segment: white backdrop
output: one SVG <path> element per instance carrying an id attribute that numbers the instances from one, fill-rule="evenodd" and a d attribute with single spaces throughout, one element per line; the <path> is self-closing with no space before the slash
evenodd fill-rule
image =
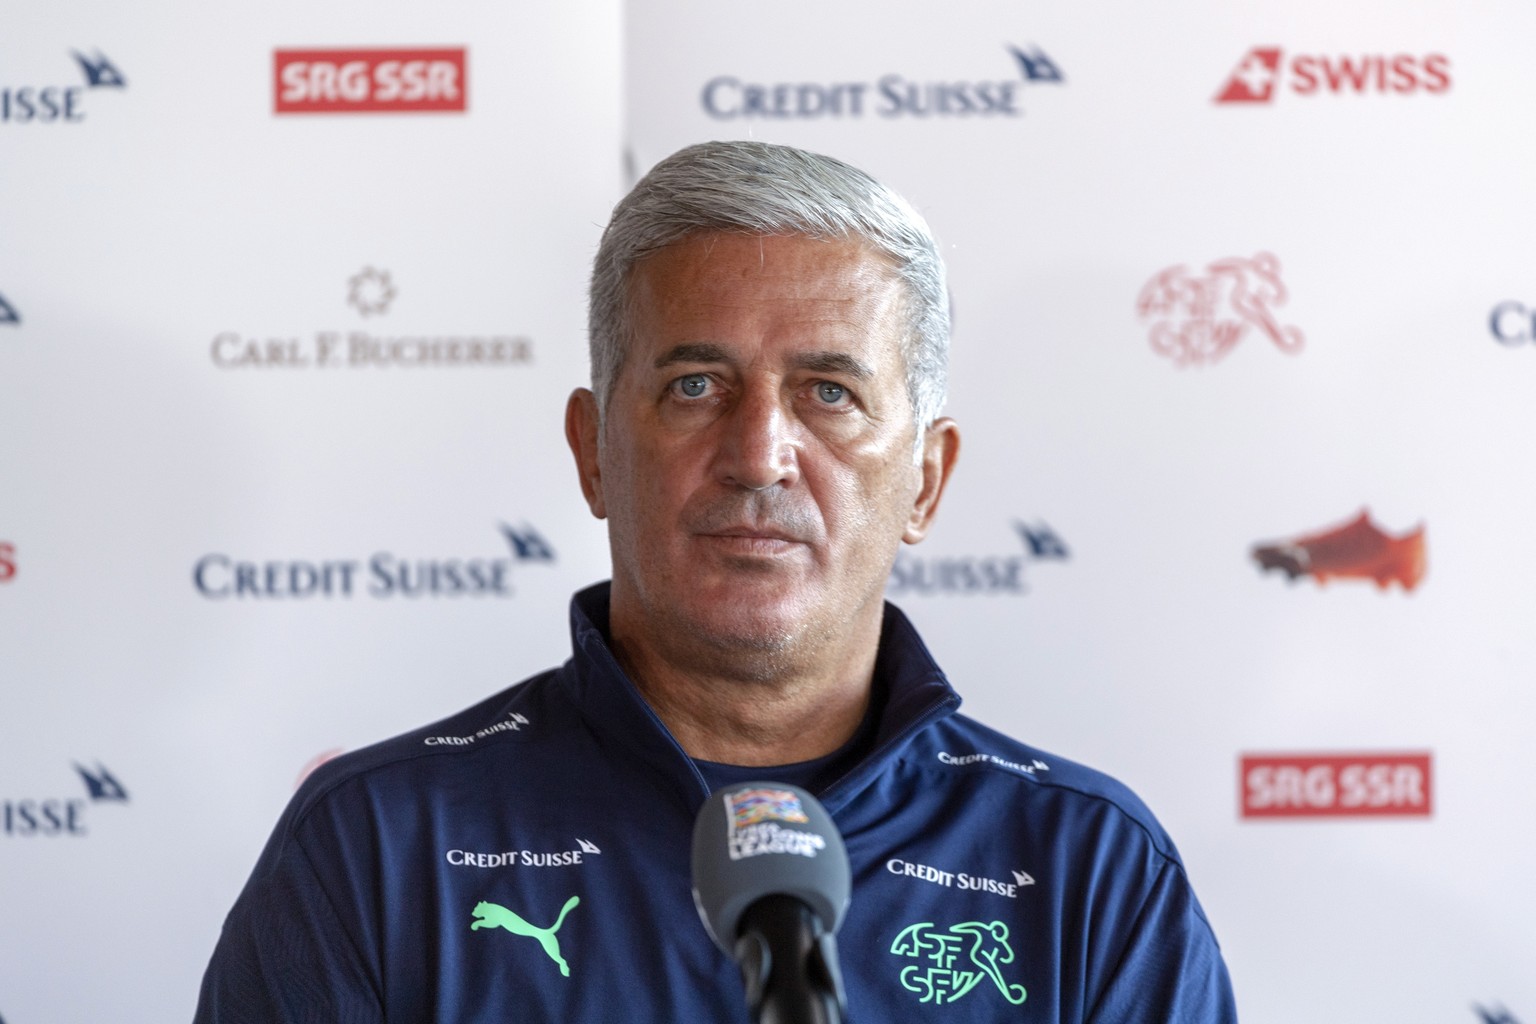
<path id="1" fill-rule="evenodd" d="M 950 410 L 965 430 L 961 464 L 934 536 L 902 557 L 893 588 L 979 718 L 1040 746 L 1111 771 L 1140 791 L 1176 837 L 1229 960 L 1244 1021 L 1501 1022 L 1536 1019 L 1536 798 L 1530 796 L 1536 491 L 1529 479 L 1535 275 L 1534 9 L 1524 4 L 1048 4 L 782 3 L 770 9 L 628 0 L 523 10 L 481 3 L 117 7 L 85 1 L 9 11 L 0 48 L 0 694 L 0 1020 L 184 1020 L 219 925 L 297 779 L 311 761 L 440 717 L 564 657 L 566 595 L 607 572 L 603 533 L 581 503 L 559 431 L 564 397 L 585 375 L 584 283 L 601 224 L 631 178 L 682 144 L 722 136 L 786 141 L 846 158 L 895 184 L 928 216 L 947 254 L 956 313 Z M 277 113 L 276 50 L 463 50 L 462 111 Z M 1411 587 L 1260 571 L 1252 547 L 1330 531 L 1364 510 L 1392 538 L 1421 527 L 1425 569 Z M 1282 818 L 1245 817 L 1240 758 L 1272 756 L 1298 770 L 1309 756 L 1430 769 L 1368 817 L 1315 773 Z M 1183 365 L 1153 344 L 1237 339 L 1219 358 Z M 1311 545 L 1314 570 L 1368 571 L 1369 553 Z M 1176 288 L 1137 303 L 1160 272 L 1183 265 Z M 398 339 L 390 366 L 353 361 Z M 438 593 L 403 594 L 436 573 Z"/>
<path id="2" fill-rule="evenodd" d="M 1508 136 L 1536 105 L 1536 67 L 1520 50 L 1536 23 L 1529 5 L 1064 5 L 926 4 L 780 5 L 774 15 L 637 0 L 629 5 L 627 52 L 654 56 L 688 26 L 690 47 L 665 62 L 631 58 L 627 124 L 639 167 L 690 141 L 724 133 L 831 151 L 893 182 L 925 211 L 946 249 L 956 310 L 951 410 L 966 431 L 960 468 L 936 532 L 913 557 L 931 562 L 1023 558 L 1024 591 L 954 589 L 900 596 L 978 716 L 1034 743 L 1110 770 L 1134 784 L 1176 836 L 1229 959 L 1244 1020 L 1435 1022 L 1536 1016 L 1536 888 L 1530 884 L 1536 803 L 1524 781 L 1533 774 L 1532 515 L 1529 445 L 1532 344 L 1495 339 L 1488 318 L 1499 301 L 1531 301 L 1534 143 Z M 1423 804 L 1404 789 L 1392 815 L 1241 817 L 1238 763 L 1244 755 L 1341 755 L 1351 763 L 1402 765 L 1404 753 L 1430 759 Z M 1330 530 L 1365 509 L 1394 538 L 1423 525 L 1427 571 L 1412 588 L 1261 574 L 1252 546 Z M 1153 347 L 1157 322 L 1191 340 L 1224 322 L 1245 332 L 1219 359 L 1182 365 Z M 1187 301 L 1142 318 L 1137 298 L 1162 270 L 1184 265 Z M 1273 255 L 1283 293 L 1249 271 L 1239 287 L 1210 264 Z M 1013 524 L 1046 524 L 1071 557 L 1031 559 Z M 1214 103 L 1239 70 L 1268 102 Z M 1254 301 L 1271 315 L 1277 339 L 1265 335 Z M 1015 114 L 986 101 L 1009 94 Z"/>
<path id="3" fill-rule="evenodd" d="M 12 807 L 0 833 L 0 1010 L 5 1023 L 187 1020 L 222 920 L 305 765 L 331 749 L 357 747 L 449 713 L 564 657 L 565 600 L 573 587 L 606 574 L 606 547 L 560 454 L 564 397 L 585 372 L 584 282 L 599 227 L 621 189 L 619 5 L 596 0 L 574 5 L 437 4 L 35 5 L 8 13 L 0 47 L 0 89 L 84 84 L 72 51 L 108 58 L 127 85 L 81 90 L 81 122 L 0 121 L 0 293 L 21 319 L 0 331 L 0 539 L 14 545 L 15 575 L 0 584 L 0 798 Z M 274 50 L 374 48 L 465 50 L 464 112 L 274 114 Z M 370 562 L 502 562 L 505 594 L 409 597 L 383 587 Z M 485 338 L 503 363 L 353 365 L 349 334 L 379 338 Z M 235 588 L 235 563 L 278 564 L 278 583 L 298 564 L 357 563 L 347 597 L 334 567 L 332 596 L 205 595 L 194 572 L 208 557 L 203 580 L 211 594 Z M 85 801 L 83 835 L 28 832 L 18 817 L 21 802 L 86 798 L 75 764 L 111 773 L 129 799 Z M 222 365 L 271 339 L 309 364 Z M 543 539 L 555 559 L 518 559 L 501 526 Z M 342 336 L 321 366 L 319 334 Z"/>

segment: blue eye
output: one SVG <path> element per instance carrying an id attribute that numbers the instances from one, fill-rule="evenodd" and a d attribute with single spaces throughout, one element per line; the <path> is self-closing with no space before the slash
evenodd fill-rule
<path id="1" fill-rule="evenodd" d="M 842 401 L 847 395 L 846 389 L 842 385 L 827 381 L 822 381 L 817 384 L 815 389 L 817 397 L 826 404 L 836 404 Z"/>
<path id="2" fill-rule="evenodd" d="M 708 386 L 708 378 L 702 374 L 693 374 L 681 378 L 675 383 L 679 392 L 686 397 L 693 398 L 701 397 Z"/>

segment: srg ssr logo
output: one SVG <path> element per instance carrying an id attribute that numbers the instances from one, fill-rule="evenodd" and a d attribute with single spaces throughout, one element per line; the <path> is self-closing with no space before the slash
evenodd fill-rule
<path id="1" fill-rule="evenodd" d="M 1241 814 L 1243 818 L 1382 816 L 1430 817 L 1432 810 L 1432 755 L 1427 752 L 1408 753 L 1308 754 L 1296 755 L 1244 755 L 1240 763 Z"/>
<path id="2" fill-rule="evenodd" d="M 284 49 L 274 51 L 275 114 L 314 113 L 460 113 L 467 109 L 466 51 L 465 47 L 424 49 Z"/>

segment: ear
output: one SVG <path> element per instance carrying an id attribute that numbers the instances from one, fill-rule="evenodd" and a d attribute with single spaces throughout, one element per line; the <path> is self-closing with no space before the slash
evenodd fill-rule
<path id="1" fill-rule="evenodd" d="M 606 509 L 603 495 L 599 455 L 600 427 L 595 395 L 588 388 L 577 388 L 568 399 L 565 421 L 566 437 L 574 457 L 583 494 L 593 515 L 600 519 L 606 518 Z"/>
<path id="2" fill-rule="evenodd" d="M 915 500 L 903 537 L 905 543 L 916 544 L 926 536 L 959 454 L 960 436 L 958 425 L 950 417 L 940 417 L 925 433 L 920 469 L 922 474 L 921 488 Z"/>

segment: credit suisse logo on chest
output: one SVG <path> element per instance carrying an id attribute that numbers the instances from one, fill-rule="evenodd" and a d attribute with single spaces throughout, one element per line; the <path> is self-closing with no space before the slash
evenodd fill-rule
<path id="1" fill-rule="evenodd" d="M 886 861 L 885 870 L 891 874 L 961 891 L 974 891 L 994 894 L 1016 900 L 1021 888 L 1035 884 L 1035 880 L 1027 872 L 1012 870 L 1012 879 L 1008 881 L 960 872 L 947 871 L 928 865 L 896 858 Z"/>

